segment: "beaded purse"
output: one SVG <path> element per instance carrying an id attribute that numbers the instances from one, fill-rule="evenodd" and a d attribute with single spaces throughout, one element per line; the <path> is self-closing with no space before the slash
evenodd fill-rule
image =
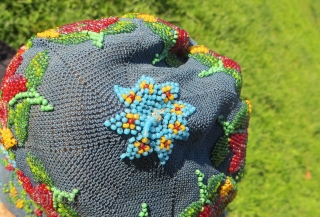
<path id="1" fill-rule="evenodd" d="M 51 217 L 84 216 L 165 216 L 198 217 L 221 216 L 224 210 L 237 194 L 237 183 L 242 177 L 245 163 L 248 121 L 251 110 L 250 102 L 240 100 L 242 80 L 240 66 L 234 61 L 195 43 L 186 31 L 151 15 L 135 13 L 124 16 L 83 21 L 47 30 L 34 36 L 17 52 L 7 69 L 1 84 L 0 119 L 1 126 L 0 131 L 1 138 L 0 155 L 2 164 L 0 168 L 1 200 L 15 216 L 47 216 Z"/>

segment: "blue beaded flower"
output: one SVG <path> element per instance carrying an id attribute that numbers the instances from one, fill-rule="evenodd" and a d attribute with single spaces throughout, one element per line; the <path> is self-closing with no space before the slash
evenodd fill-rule
<path id="1" fill-rule="evenodd" d="M 161 84 L 155 84 L 154 78 L 142 76 L 133 88 L 125 88 L 115 85 L 114 90 L 120 100 L 126 107 L 124 111 L 105 121 L 105 126 L 115 131 L 120 135 L 133 135 L 129 138 L 127 148 L 125 153 L 120 156 L 122 160 L 127 157 L 131 160 L 145 156 L 155 151 L 157 154 L 161 164 L 164 165 L 169 158 L 169 154 L 171 154 L 174 140 L 186 140 L 189 136 L 189 130 L 186 118 L 197 110 L 192 105 L 176 100 L 178 97 L 179 87 L 178 83 L 168 82 Z"/>

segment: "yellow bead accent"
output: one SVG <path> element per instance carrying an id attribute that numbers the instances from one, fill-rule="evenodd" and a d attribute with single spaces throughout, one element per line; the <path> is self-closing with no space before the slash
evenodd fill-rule
<path id="1" fill-rule="evenodd" d="M 17 142 L 12 133 L 10 129 L 8 128 L 3 128 L 5 129 L 0 129 L 0 135 L 2 136 L 3 144 L 4 148 L 7 149 L 8 149 L 16 145 L 17 143 Z M 20 105 L 19 103 L 18 105 Z"/>
<path id="2" fill-rule="evenodd" d="M 250 101 L 249 100 L 245 100 L 246 104 L 247 102 L 248 108 L 248 113 L 251 114 L 252 110 L 252 106 Z"/>
<path id="3" fill-rule="evenodd" d="M 15 189 L 14 187 L 10 189 L 10 191 L 9 196 L 12 197 L 16 197 L 18 194 L 17 189 L 16 191 L 16 187 Z"/>
<path id="4" fill-rule="evenodd" d="M 171 130 L 172 128 L 173 130 L 174 126 L 173 124 L 169 124 L 168 126 Z"/>
<path id="5" fill-rule="evenodd" d="M 169 100 L 173 100 L 174 99 L 174 95 L 172 94 L 170 94 L 169 99 Z"/>
<path id="6" fill-rule="evenodd" d="M 132 99 L 128 97 L 127 99 L 126 97 L 126 103 L 127 101 L 130 105 L 132 103 Z"/>
<path id="7" fill-rule="evenodd" d="M 135 93 L 131 90 L 130 89 L 130 94 L 133 95 L 135 95 Z"/>
<path id="8" fill-rule="evenodd" d="M 168 98 L 165 98 L 164 101 L 166 103 L 169 101 Z"/>
<path id="9" fill-rule="evenodd" d="M 131 130 L 135 129 L 135 124 L 130 124 L 130 128 Z"/>
<path id="10" fill-rule="evenodd" d="M 140 116 L 138 115 L 140 114 L 134 114 L 133 118 L 137 120 L 138 120 Z"/>
<path id="11" fill-rule="evenodd" d="M 148 145 L 145 149 L 146 152 L 150 150 L 150 147 Z"/>
<path id="12" fill-rule="evenodd" d="M 149 94 L 153 94 L 154 92 L 153 88 L 152 90 L 151 88 L 149 91 Z"/>
<path id="13" fill-rule="evenodd" d="M 174 129 L 173 130 L 174 134 L 178 134 L 178 130 Z"/>
<path id="14" fill-rule="evenodd" d="M 209 52 L 209 48 L 206 47 L 202 45 L 195 45 L 197 46 L 193 46 L 189 47 L 189 53 L 192 54 L 201 53 L 208 54 Z"/>
<path id="15" fill-rule="evenodd" d="M 141 19 L 145 21 L 146 22 L 157 22 L 156 16 L 155 18 L 154 16 L 147 14 L 145 14 L 141 13 L 143 14 L 138 14 L 136 17 Z"/>
<path id="16" fill-rule="evenodd" d="M 162 88 L 162 90 L 163 92 L 167 92 L 171 90 L 171 86 L 166 86 Z"/>
<path id="17" fill-rule="evenodd" d="M 141 149 L 137 151 L 139 152 L 137 153 L 141 154 L 145 151 L 142 149 Z"/>
<path id="18" fill-rule="evenodd" d="M 182 111 L 176 111 L 176 114 L 181 115 L 182 113 Z"/>
<path id="19" fill-rule="evenodd" d="M 37 33 L 37 37 L 40 38 L 57 38 L 61 35 L 60 34 L 58 31 L 57 33 L 55 29 L 50 29 L 48 30 L 47 30 L 43 32 Z"/>
<path id="20" fill-rule="evenodd" d="M 129 128 L 129 123 L 123 123 L 122 127 L 126 129 L 127 128 Z"/>
<path id="21" fill-rule="evenodd" d="M 149 84 L 149 88 L 152 89 L 153 89 L 154 85 L 155 84 Z"/>
<path id="22" fill-rule="evenodd" d="M 139 147 L 140 145 L 140 143 L 136 141 L 134 144 L 135 147 Z"/>
<path id="23" fill-rule="evenodd" d="M 163 149 L 164 148 L 164 144 L 162 142 L 160 145 L 160 149 Z"/>
<path id="24" fill-rule="evenodd" d="M 135 99 L 136 100 L 140 102 L 141 101 L 141 97 L 140 96 L 136 96 Z"/>
<path id="25" fill-rule="evenodd" d="M 134 118 L 134 114 L 130 113 L 127 113 L 126 115 L 126 119 L 127 118 L 131 119 Z"/>
<path id="26" fill-rule="evenodd" d="M 175 125 L 180 126 L 181 124 L 181 122 L 180 121 L 176 121 L 175 124 Z"/>
<path id="27" fill-rule="evenodd" d="M 126 99 L 127 97 L 127 95 L 126 94 L 122 94 L 123 99 Z"/>
<path id="28" fill-rule="evenodd" d="M 142 81 L 140 84 L 140 89 L 143 89 L 146 83 L 146 81 Z"/>
<path id="29" fill-rule="evenodd" d="M 160 140 L 161 143 L 164 143 L 166 141 L 165 137 L 161 137 Z"/>
<path id="30" fill-rule="evenodd" d="M 147 138 L 143 138 L 141 141 L 143 142 L 141 143 L 147 143 L 148 141 L 148 139 Z"/>
<path id="31" fill-rule="evenodd" d="M 228 196 L 228 194 L 234 187 L 232 183 L 231 182 L 229 177 L 227 177 L 225 184 L 221 187 L 220 191 L 220 195 L 224 198 L 224 197 Z"/>
<path id="32" fill-rule="evenodd" d="M 22 209 L 24 205 L 24 201 L 20 199 L 18 199 L 16 203 L 16 207 L 19 209 Z"/>
<path id="33" fill-rule="evenodd" d="M 180 128 L 181 131 L 185 131 L 186 127 L 183 125 L 181 125 Z"/>

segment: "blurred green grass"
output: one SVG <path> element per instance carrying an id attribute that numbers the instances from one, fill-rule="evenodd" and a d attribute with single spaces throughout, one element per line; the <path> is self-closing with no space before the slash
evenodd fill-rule
<path id="1" fill-rule="evenodd" d="M 2 0 L 0 4 L 0 39 L 17 48 L 33 35 L 43 30 L 64 24 L 86 19 L 97 19 L 102 17 L 117 16 L 130 12 L 141 12 L 150 13 L 186 29 L 199 44 L 203 44 L 215 51 L 238 61 L 242 67 L 244 82 L 242 96 L 251 100 L 253 109 L 250 126 L 246 176 L 239 186 L 239 194 L 229 207 L 228 217 L 263 216 L 320 216 L 318 206 L 320 198 L 320 169 L 319 165 L 320 157 L 320 124 L 319 120 L 320 112 L 319 83 L 320 62 L 319 42 L 320 36 L 320 0 L 288 0 L 250 1 L 232 0 L 228 1 L 218 0 L 196 0 L 192 1 L 176 0 L 134 0 L 130 1 L 118 0 L 104 2 L 93 0 L 80 1 L 72 0 L 64 1 L 54 0 L 50 1 L 32 0 Z M 311 172 L 311 178 L 306 178 L 306 172 Z"/>

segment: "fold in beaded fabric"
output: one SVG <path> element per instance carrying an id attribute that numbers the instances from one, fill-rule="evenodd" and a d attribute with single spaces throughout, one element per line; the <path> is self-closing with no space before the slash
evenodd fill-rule
<path id="1" fill-rule="evenodd" d="M 124 16 L 83 21 L 54 28 L 39 33 L 22 46 L 9 64 L 1 84 L 0 117 L 0 134 L 1 138 L 0 153 L 1 160 L 0 173 L 0 198 L 15 216 L 47 216 L 51 217 L 82 216 L 142 216 L 219 217 L 237 194 L 237 183 L 242 179 L 245 162 L 249 117 L 252 109 L 249 101 L 240 100 L 242 77 L 240 67 L 236 62 L 194 42 L 186 31 L 174 25 L 148 14 L 133 13 Z"/>

